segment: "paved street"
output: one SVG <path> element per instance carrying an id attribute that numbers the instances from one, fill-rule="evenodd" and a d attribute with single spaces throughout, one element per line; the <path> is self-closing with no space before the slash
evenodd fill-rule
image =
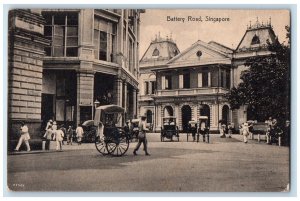
<path id="1" fill-rule="evenodd" d="M 280 147 L 250 140 L 248 144 L 243 144 L 241 135 L 236 135 L 232 138 L 221 139 L 216 135 L 211 135 L 211 144 L 204 143 L 186 142 L 186 138 L 183 134 L 179 142 L 160 142 L 159 134 L 148 134 L 150 156 L 145 156 L 141 148 L 137 156 L 133 156 L 132 152 L 136 142 L 131 143 L 128 151 L 124 157 L 105 157 L 99 154 L 93 144 L 73 145 L 63 145 L 64 151 L 59 153 L 53 150 L 49 152 L 35 151 L 28 153 L 22 152 L 8 155 L 8 185 L 11 190 L 22 191 L 85 191 L 108 192 L 116 191 L 121 192 L 135 191 L 160 192 L 264 192 L 279 192 L 284 190 L 289 181 L 289 149 L 285 147 Z"/>

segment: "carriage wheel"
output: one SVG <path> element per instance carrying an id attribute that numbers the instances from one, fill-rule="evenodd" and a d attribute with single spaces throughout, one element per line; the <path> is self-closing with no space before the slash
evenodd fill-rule
<path id="1" fill-rule="evenodd" d="M 105 155 L 109 154 L 108 149 L 107 151 L 106 144 L 103 136 L 101 139 L 100 136 L 97 136 L 95 139 L 95 146 L 98 151 L 99 152 L 103 155 Z"/>
<path id="2" fill-rule="evenodd" d="M 129 147 L 129 142 L 128 138 L 124 135 L 120 134 L 122 135 L 120 137 L 116 139 L 111 137 L 106 143 L 106 148 L 109 153 L 110 154 L 114 156 L 120 156 L 124 155 L 127 151 Z"/>

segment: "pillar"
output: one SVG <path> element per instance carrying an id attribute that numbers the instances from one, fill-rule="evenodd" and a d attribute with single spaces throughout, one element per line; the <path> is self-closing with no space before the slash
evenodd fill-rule
<path id="1" fill-rule="evenodd" d="M 43 67 L 44 47 L 48 45 L 49 41 L 45 39 L 43 34 L 44 24 L 44 20 L 39 10 L 21 9 L 17 9 L 9 11 L 9 22 L 8 55 L 9 55 L 8 62 L 8 138 L 9 142 L 8 146 L 8 150 L 14 149 L 16 145 L 21 121 L 25 121 L 28 127 L 31 138 L 31 149 L 42 149 L 41 132 L 40 134 L 41 124 L 42 78 Z"/>
<path id="2" fill-rule="evenodd" d="M 137 89 L 133 88 L 133 115 L 136 119 L 137 117 Z"/>
<path id="3" fill-rule="evenodd" d="M 127 91 L 127 83 L 125 80 L 123 83 L 123 97 L 124 95 L 123 100 L 124 101 L 123 105 L 126 113 L 128 113 L 128 112 L 127 109 L 128 111 L 127 100 L 127 94 L 128 96 Z"/>
<path id="4" fill-rule="evenodd" d="M 90 71 L 81 71 L 77 72 L 77 109 L 76 114 L 77 124 L 82 123 L 87 120 L 93 119 L 92 114 L 93 105 L 94 99 L 93 101 L 94 85 L 94 73 Z M 90 109 L 86 108 L 90 107 Z"/>
<path id="5" fill-rule="evenodd" d="M 122 97 L 123 83 L 121 79 L 120 78 L 116 78 L 115 80 L 114 87 L 114 95 L 113 93 L 114 100 L 114 104 L 119 105 L 117 106 L 122 106 Z"/>

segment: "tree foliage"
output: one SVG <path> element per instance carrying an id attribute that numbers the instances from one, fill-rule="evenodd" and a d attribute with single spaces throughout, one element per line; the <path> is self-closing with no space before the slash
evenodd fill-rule
<path id="1" fill-rule="evenodd" d="M 282 123 L 285 119 L 289 119 L 290 113 L 290 28 L 286 25 L 288 44 L 280 44 L 278 41 L 272 44 L 268 43 L 268 50 L 273 53 L 269 56 L 257 57 L 252 57 L 246 60 L 245 66 L 248 67 L 241 75 L 242 82 L 236 87 L 233 87 L 226 96 L 230 104 L 232 109 L 237 109 L 243 105 L 247 105 L 251 112 L 258 121 L 263 121 L 269 117 L 278 118 Z"/>

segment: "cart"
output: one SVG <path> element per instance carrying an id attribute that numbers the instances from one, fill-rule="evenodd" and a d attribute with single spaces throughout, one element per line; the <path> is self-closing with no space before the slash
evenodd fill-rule
<path id="1" fill-rule="evenodd" d="M 205 142 L 209 143 L 209 128 L 210 130 L 208 123 L 208 117 L 206 116 L 200 116 L 199 119 L 199 126 L 197 134 L 197 142 L 199 142 L 199 138 L 200 136 L 199 137 L 200 133 L 203 137 L 203 142 Z"/>
<path id="2" fill-rule="evenodd" d="M 161 131 L 161 141 L 164 141 L 165 139 L 166 138 L 171 140 L 172 141 L 173 141 L 173 137 L 174 135 L 177 139 L 178 142 L 179 140 L 179 130 L 177 125 L 176 124 L 176 117 L 163 117 L 163 125 Z"/>
<path id="3" fill-rule="evenodd" d="M 125 154 L 129 147 L 129 136 L 124 131 L 123 125 L 124 117 L 124 108 L 120 107 L 116 105 L 104 105 L 96 108 L 94 121 L 94 125 L 97 126 L 97 131 L 95 143 L 96 149 L 103 155 L 121 156 Z"/>

